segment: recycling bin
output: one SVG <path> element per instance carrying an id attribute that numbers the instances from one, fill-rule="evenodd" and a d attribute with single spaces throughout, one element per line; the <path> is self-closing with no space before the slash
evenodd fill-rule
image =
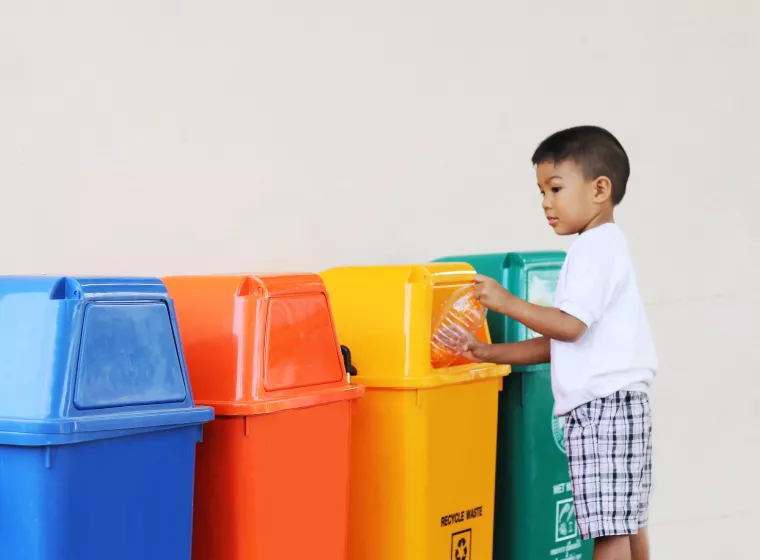
<path id="1" fill-rule="evenodd" d="M 330 293 L 340 342 L 350 347 L 357 372 L 353 378 L 368 388 L 365 397 L 358 402 L 353 433 L 349 533 L 349 560 L 413 560 L 447 558 L 454 560 L 492 560 L 492 553 L 498 394 L 510 367 L 469 363 L 461 358 L 449 367 L 434 369 L 431 364 L 431 339 L 434 314 L 458 288 L 472 282 L 475 273 L 469 265 L 429 265 L 338 268 L 321 273 Z M 476 335 L 484 341 L 490 340 L 486 323 Z"/>
<path id="2" fill-rule="evenodd" d="M 0 277 L 0 518 L 0 558 L 26 560 L 190 560 L 195 449 L 201 438 L 203 424 L 213 418 L 213 409 L 194 406 L 172 304 L 161 281 L 150 278 Z"/>
<path id="3" fill-rule="evenodd" d="M 554 416 L 550 364 L 522 367 L 515 367 L 500 396 L 495 519 L 494 560 L 540 560 L 559 559 L 592 560 L 593 542 L 581 542 L 575 518 L 564 436 L 564 419 Z M 498 279 L 511 293 L 538 305 L 552 306 L 559 275 L 565 256 L 565 252 L 525 252 L 448 257 L 438 262 L 468 262 L 480 273 Z M 517 342 L 539 336 L 523 325 L 498 313 L 488 313 L 488 322 L 494 342 Z"/>
<path id="4" fill-rule="evenodd" d="M 317 275 L 165 277 L 165 282 L 175 301 L 193 389 L 198 402 L 215 407 L 216 419 L 208 426 L 198 450 L 193 560 L 302 560 L 308 558 L 339 560 L 346 559 L 350 432 L 354 401 L 363 395 L 364 388 L 348 382 L 324 284 Z"/>

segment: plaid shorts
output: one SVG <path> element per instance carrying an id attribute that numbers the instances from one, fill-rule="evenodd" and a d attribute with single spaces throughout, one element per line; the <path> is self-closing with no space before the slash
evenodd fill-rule
<path id="1" fill-rule="evenodd" d="M 643 393 L 622 391 L 605 398 L 592 401 L 574 410 L 567 416 L 565 424 L 566 446 L 571 478 L 576 517 L 582 540 L 607 536 L 636 534 L 639 529 L 647 525 L 652 472 L 651 411 L 648 396 Z"/>

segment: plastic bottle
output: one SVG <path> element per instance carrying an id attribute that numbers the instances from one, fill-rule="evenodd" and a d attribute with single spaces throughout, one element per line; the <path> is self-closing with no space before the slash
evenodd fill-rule
<path id="1" fill-rule="evenodd" d="M 431 345 L 431 363 L 434 368 L 441 368 L 449 366 L 460 354 L 458 346 L 462 338 L 469 334 L 474 335 L 482 326 L 486 316 L 486 310 L 475 296 L 473 285 L 466 285 L 455 291 L 437 313 L 433 322 Z"/>

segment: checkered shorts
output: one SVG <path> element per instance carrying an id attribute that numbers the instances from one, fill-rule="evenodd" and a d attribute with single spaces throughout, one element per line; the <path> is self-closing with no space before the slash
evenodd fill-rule
<path id="1" fill-rule="evenodd" d="M 574 410 L 567 416 L 565 424 L 566 447 L 570 469 L 576 515 L 581 537 L 587 539 L 608 536 L 634 534 L 647 525 L 647 520 L 652 471 L 651 414 L 649 400 L 646 394 L 622 391 L 605 398 L 592 401 Z"/>

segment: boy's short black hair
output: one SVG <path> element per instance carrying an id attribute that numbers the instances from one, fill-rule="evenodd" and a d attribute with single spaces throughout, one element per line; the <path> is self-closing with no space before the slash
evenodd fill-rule
<path id="1" fill-rule="evenodd" d="M 628 157 L 621 143 L 609 132 L 601 127 L 591 126 L 578 126 L 557 132 L 545 139 L 538 147 L 532 157 L 532 164 L 551 163 L 557 165 L 565 161 L 572 161 L 580 167 L 587 179 L 591 180 L 601 176 L 609 177 L 612 185 L 612 198 L 614 205 L 619 204 L 625 196 L 627 183 L 630 173 L 630 165 Z"/>

